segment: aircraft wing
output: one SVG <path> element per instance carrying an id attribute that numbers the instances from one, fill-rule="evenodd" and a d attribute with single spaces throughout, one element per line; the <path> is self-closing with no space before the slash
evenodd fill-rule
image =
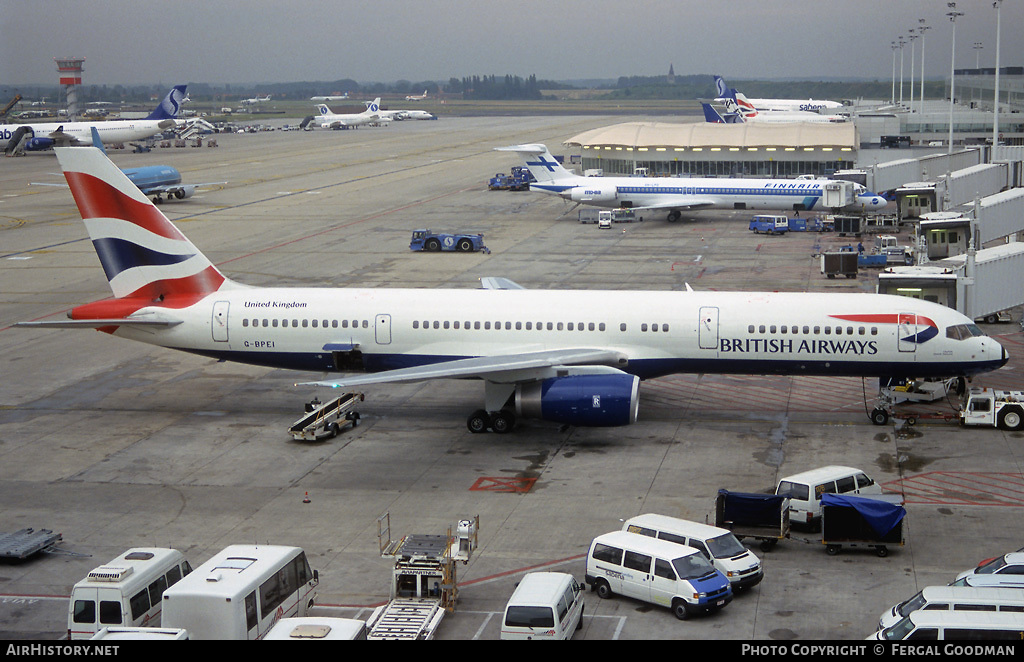
<path id="1" fill-rule="evenodd" d="M 522 286 L 509 279 L 501 277 L 480 277 L 481 289 L 499 289 L 503 290 L 514 289 L 527 289 Z"/>
<path id="2" fill-rule="evenodd" d="M 666 198 L 660 201 L 645 205 L 632 207 L 631 209 L 637 210 L 673 209 L 678 210 L 694 210 L 715 207 L 715 201 L 708 199 L 704 199 L 693 197 L 687 197 L 684 201 L 676 197 L 674 198 Z"/>
<path id="3" fill-rule="evenodd" d="M 185 188 L 197 189 L 220 185 L 226 185 L 228 181 L 222 181 L 218 182 L 214 182 L 194 184 L 184 184 L 182 183 L 170 185 L 161 185 L 147 186 L 139 189 L 146 195 L 156 193 L 165 193 L 169 191 L 176 191 Z"/>
<path id="4" fill-rule="evenodd" d="M 553 376 L 552 369 L 559 366 L 578 365 L 595 365 L 613 367 L 625 365 L 627 357 L 620 352 L 597 348 L 573 348 L 566 349 L 450 360 L 428 365 L 397 369 L 366 375 L 354 375 L 335 379 L 297 383 L 296 386 L 346 387 L 386 383 L 414 382 L 447 378 L 480 378 L 495 382 L 504 383 L 533 380 Z"/>

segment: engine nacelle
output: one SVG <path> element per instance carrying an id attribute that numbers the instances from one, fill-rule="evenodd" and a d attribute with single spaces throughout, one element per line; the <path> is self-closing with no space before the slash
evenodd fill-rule
<path id="1" fill-rule="evenodd" d="M 588 202 L 592 203 L 609 202 L 615 202 L 618 198 L 616 186 L 604 184 L 596 181 L 592 183 L 586 183 L 575 187 L 571 190 L 570 199 L 576 202 Z"/>
<path id="2" fill-rule="evenodd" d="M 183 199 L 191 197 L 194 195 L 196 186 L 192 185 L 186 185 L 177 188 L 172 191 L 173 195 L 176 199 Z"/>
<path id="3" fill-rule="evenodd" d="M 639 379 L 635 375 L 621 374 L 608 374 L 573 375 L 553 378 L 517 386 L 515 393 L 516 412 L 520 417 L 541 419 L 554 422 L 585 427 L 598 427 L 619 426 L 633 423 L 637 420 Z"/>
<path id="4" fill-rule="evenodd" d="M 27 151 L 38 151 L 51 149 L 55 143 L 55 141 L 49 138 L 34 137 L 27 140 L 24 144 L 24 149 Z"/>

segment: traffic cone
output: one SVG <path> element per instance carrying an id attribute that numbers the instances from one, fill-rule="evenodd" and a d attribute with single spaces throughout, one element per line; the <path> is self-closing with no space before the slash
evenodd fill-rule
<path id="1" fill-rule="evenodd" d="M 307 503 L 305 504 L 311 503 L 311 501 L 308 494 L 308 490 L 305 494 L 303 501 L 303 503 Z"/>

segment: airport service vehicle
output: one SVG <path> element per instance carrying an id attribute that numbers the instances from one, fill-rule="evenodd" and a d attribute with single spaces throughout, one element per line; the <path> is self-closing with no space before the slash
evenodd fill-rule
<path id="1" fill-rule="evenodd" d="M 734 591 L 747 589 L 759 583 L 764 578 L 760 559 L 742 545 L 731 531 L 718 527 L 658 514 L 644 514 L 625 520 L 622 530 L 676 543 L 697 549 L 728 579 Z"/>
<path id="2" fill-rule="evenodd" d="M 840 250 L 838 251 L 827 251 L 820 254 L 820 270 L 827 278 L 832 279 L 838 276 L 843 276 L 849 279 L 856 278 L 858 273 L 859 261 L 857 254 L 851 251 Z"/>
<path id="3" fill-rule="evenodd" d="M 919 610 L 912 612 L 890 627 L 872 634 L 868 639 L 897 641 L 902 640 L 1019 640 L 1024 639 L 1024 613 L 984 611 L 939 611 Z"/>
<path id="4" fill-rule="evenodd" d="M 844 547 L 867 547 L 873 549 L 879 557 L 888 556 L 888 545 L 904 545 L 903 524 L 906 513 L 901 495 L 873 494 L 869 496 L 855 496 L 848 494 L 824 493 L 821 498 L 821 519 L 822 541 L 829 555 L 836 555 Z"/>
<path id="5" fill-rule="evenodd" d="M 504 610 L 500 639 L 521 639 L 570 640 L 575 631 L 581 629 L 584 606 L 583 588 L 571 574 L 557 572 L 534 572 L 526 574 L 518 584 Z"/>
<path id="6" fill-rule="evenodd" d="M 731 603 L 733 593 L 728 580 L 708 562 L 697 549 L 624 531 L 616 531 L 599 536 L 592 541 L 587 557 L 586 582 L 603 600 L 617 594 L 670 608 L 677 619 L 684 620 L 692 615 L 716 611 Z"/>
<path id="7" fill-rule="evenodd" d="M 416 251 L 436 252 L 445 251 L 470 252 L 482 251 L 489 255 L 490 251 L 483 243 L 483 235 L 479 233 L 474 234 L 466 233 L 435 233 L 429 229 L 421 229 L 413 231 L 409 250 Z"/>
<path id="8" fill-rule="evenodd" d="M 782 235 L 789 231 L 790 227 L 789 218 L 785 216 L 767 215 L 757 215 L 752 218 L 749 225 L 749 230 L 756 233 L 774 235 Z"/>
<path id="9" fill-rule="evenodd" d="M 960 411 L 960 420 L 963 425 L 986 426 L 993 426 L 1005 430 L 1016 431 L 1024 428 L 1024 391 L 1014 390 L 999 390 L 987 388 L 971 387 L 967 393 L 965 402 Z"/>
<path id="10" fill-rule="evenodd" d="M 740 374 L 786 374 L 926 379 L 971 376 L 1000 368 L 1009 358 L 1003 346 L 985 335 L 950 337 L 946 329 L 974 323 L 946 306 L 901 296 L 861 293 L 592 290 L 528 290 L 504 279 L 482 278 L 480 288 L 367 288 L 251 287 L 227 278 L 125 175 L 95 148 L 55 148 L 114 296 L 72 308 L 68 319 L 18 323 L 20 327 L 97 329 L 112 335 L 217 359 L 284 369 L 348 374 L 300 383 L 306 387 L 354 388 L 369 384 L 420 382 L 437 379 L 479 379 L 483 384 L 483 407 L 469 414 L 465 425 L 474 432 L 510 432 L 520 418 L 537 418 L 553 423 L 593 427 L 627 425 L 638 420 L 640 380 L 681 373 Z"/>
<path id="11" fill-rule="evenodd" d="M 704 209 L 732 209 L 798 211 L 826 208 L 826 187 L 840 183 L 847 195 L 837 209 L 862 213 L 884 209 L 888 201 L 860 184 L 823 179 L 686 178 L 642 177 L 631 176 L 609 177 L 594 177 L 578 176 L 567 170 L 554 158 L 544 144 L 523 144 L 495 149 L 516 152 L 523 160 L 536 180 L 529 189 L 558 196 L 571 202 L 598 207 L 666 211 L 670 222 L 679 221 L 682 212 Z"/>
<path id="12" fill-rule="evenodd" d="M 995 612 L 1004 611 L 1024 613 L 1024 593 L 1019 588 L 955 586 L 929 586 L 906 600 L 894 605 L 879 617 L 879 630 L 883 630 L 894 625 L 912 612 L 917 610 L 940 611 L 986 611 Z"/>
<path id="13" fill-rule="evenodd" d="M 716 497 L 715 510 L 715 526 L 729 530 L 740 540 L 750 538 L 758 540 L 760 549 L 765 552 L 771 551 L 779 541 L 790 537 L 790 498 L 785 495 L 734 492 L 720 489 Z"/>
<path id="14" fill-rule="evenodd" d="M 343 618 L 306 616 L 302 617 L 280 619 L 264 637 L 264 641 L 276 640 L 363 640 L 367 638 L 366 623 L 360 620 Z"/>
<path id="15" fill-rule="evenodd" d="M 374 610 L 367 622 L 369 640 L 432 640 L 445 614 L 454 611 L 458 595 L 457 574 L 457 561 L 467 564 L 478 543 L 479 518 L 459 520 L 453 536 L 451 529 L 442 535 L 422 534 L 408 535 L 396 541 L 390 539 L 390 517 L 387 513 L 378 519 L 378 534 L 381 557 L 394 558 L 389 602 Z"/>
<path id="16" fill-rule="evenodd" d="M 318 398 L 306 404 L 306 414 L 290 426 L 289 432 L 295 440 L 318 441 L 338 435 L 344 427 L 350 426 L 356 427 L 360 418 L 359 413 L 355 409 L 356 404 L 364 400 L 364 394 L 355 392 L 348 392 L 325 403 L 321 403 Z"/>
<path id="17" fill-rule="evenodd" d="M 167 588 L 174 585 L 191 572 L 191 566 L 180 551 L 167 548 L 132 548 L 105 564 L 90 571 L 86 577 L 74 585 L 69 602 L 68 615 L 68 639 L 89 639 L 106 626 L 155 626 L 161 622 L 161 596 Z"/>
<path id="18" fill-rule="evenodd" d="M 319 574 L 311 569 L 304 551 L 297 547 L 274 545 L 229 545 L 163 594 L 163 627 L 187 629 L 190 639 L 219 639 L 234 640 L 261 639 L 282 618 L 306 616 L 316 599 Z"/>
<path id="19" fill-rule="evenodd" d="M 1019 551 L 1010 553 L 987 560 L 975 568 L 961 573 L 957 576 L 957 580 L 963 579 L 969 576 L 976 575 L 999 575 L 1016 576 L 1019 578 L 1024 575 L 1024 552 Z"/>
<path id="20" fill-rule="evenodd" d="M 775 495 L 784 495 L 790 497 L 790 521 L 795 524 L 805 524 L 815 526 L 819 523 L 821 515 L 821 497 L 825 493 L 862 495 L 873 494 L 881 494 L 881 488 L 861 470 L 850 467 L 831 465 L 785 477 L 780 480 L 775 491 Z"/>

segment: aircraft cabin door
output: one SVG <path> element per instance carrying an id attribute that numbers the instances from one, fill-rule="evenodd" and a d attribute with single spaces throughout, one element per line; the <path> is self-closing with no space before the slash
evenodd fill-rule
<path id="1" fill-rule="evenodd" d="M 717 349 L 719 345 L 719 309 L 716 307 L 701 307 L 699 311 L 698 331 L 699 347 L 702 349 Z"/>
<path id="2" fill-rule="evenodd" d="M 219 342 L 228 342 L 228 323 L 229 301 L 218 301 L 214 303 L 213 308 L 211 324 L 213 340 Z"/>
<path id="3" fill-rule="evenodd" d="M 375 318 L 375 337 L 378 345 L 387 345 L 391 343 L 391 317 L 387 314 L 378 314 Z"/>
<path id="4" fill-rule="evenodd" d="M 911 353 L 915 352 L 917 344 L 917 335 L 919 331 L 919 327 L 916 314 L 908 313 L 900 313 L 898 321 L 897 330 L 898 348 L 900 352 L 907 353 Z"/>

